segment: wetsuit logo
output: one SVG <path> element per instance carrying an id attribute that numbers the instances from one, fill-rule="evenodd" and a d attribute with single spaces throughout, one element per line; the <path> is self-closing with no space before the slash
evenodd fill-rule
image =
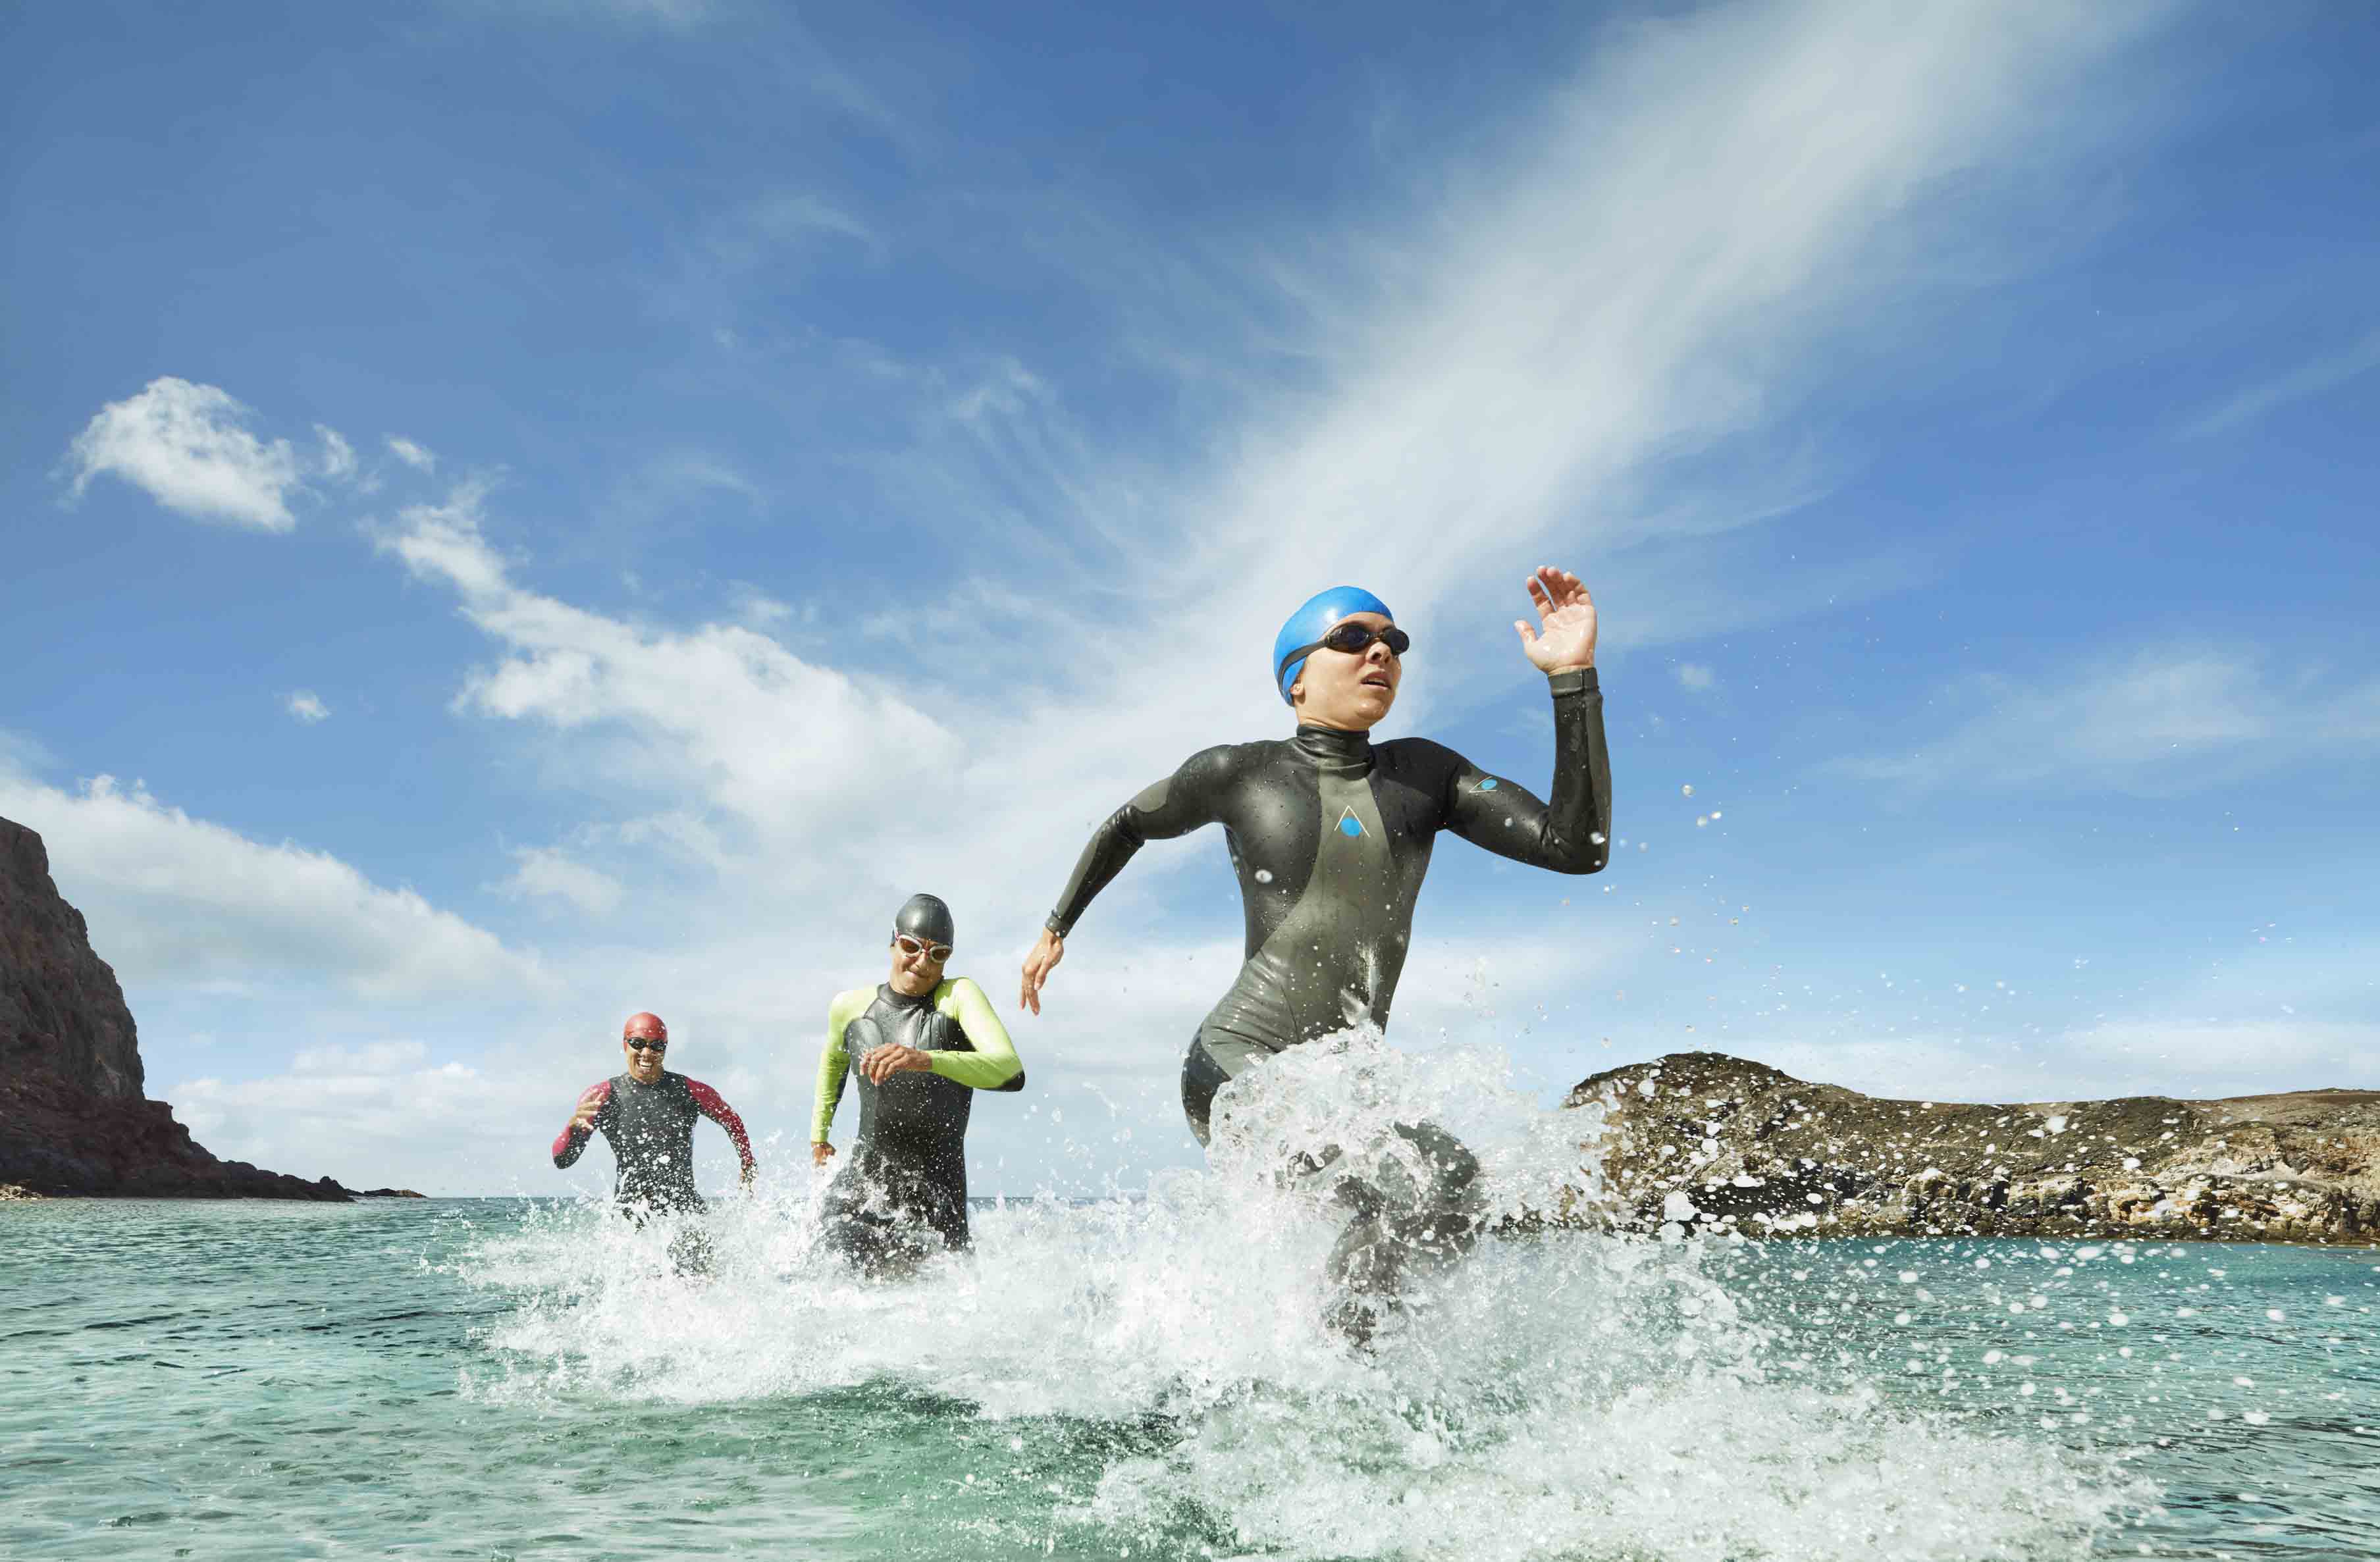
<path id="1" fill-rule="evenodd" d="M 1498 779 L 1493 777 L 1486 777 L 1479 782 L 1475 790 L 1482 792 L 1488 792 L 1496 790 L 1500 784 Z"/>
<path id="2" fill-rule="evenodd" d="M 1351 838 L 1361 838 L 1366 832 L 1365 826 L 1350 805 L 1342 813 L 1337 826 L 1341 833 Z"/>

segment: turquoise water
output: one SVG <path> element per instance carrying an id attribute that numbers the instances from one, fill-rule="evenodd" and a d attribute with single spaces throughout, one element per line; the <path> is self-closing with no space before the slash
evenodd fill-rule
<path id="1" fill-rule="evenodd" d="M 1812 1243 L 1744 1254 L 1705 1253 L 1698 1267 L 1777 1325 L 1777 1365 L 1810 1355 L 1809 1389 L 1729 1381 L 1696 1391 L 1687 1373 L 1536 1381 L 1595 1356 L 1557 1344 L 1450 1378 L 1440 1356 L 1462 1339 L 1402 1338 L 1363 1362 L 1322 1345 L 1289 1381 L 1196 1382 L 1211 1354 L 1184 1348 L 1182 1382 L 1148 1371 L 1148 1339 L 1114 1340 L 1113 1381 L 1099 1375 L 1099 1291 L 1094 1274 L 1148 1208 L 1031 1208 L 982 1216 L 981 1244 L 1080 1240 L 1068 1340 L 995 1339 L 971 1372 L 919 1334 L 1001 1328 L 979 1277 L 853 1289 L 855 1314 L 829 1325 L 789 1298 L 710 1295 L 650 1267 L 598 1294 L 524 1272 L 616 1235 L 593 1217 L 509 1202 L 335 1205 L 68 1202 L 0 1209 L 0 1277 L 12 1319 L 0 1365 L 0 1554 L 12 1557 L 637 1556 L 2371 1556 L 2380 1530 L 2380 1279 L 2374 1253 L 2265 1247 L 2104 1249 L 2091 1261 L 2022 1243 Z M 1617 1244 L 1562 1236 L 1500 1245 L 1481 1261 L 1509 1274 L 1485 1292 L 1583 1284 L 1561 1250 Z M 1584 1450 L 1556 1441 L 1584 1433 L 1633 1443 Z M 714 1328 L 753 1323 L 751 1350 Z M 614 1313 L 576 1338 L 574 1312 Z M 1778 1457 L 1799 1435 L 1815 1465 Z M 1724 1426 L 1730 1395 L 1754 1426 Z"/>
<path id="2" fill-rule="evenodd" d="M 1492 1241 L 1435 1282 L 1369 1355 L 1350 1351 L 1318 1324 L 1331 1212 L 1250 1171 L 1276 1144 L 1123 1199 L 981 1209 L 977 1251 L 898 1284 L 861 1284 L 811 1252 L 814 1190 L 807 1180 L 713 1211 L 717 1274 L 698 1282 L 670 1270 L 664 1229 L 632 1230 L 594 1209 L 511 1200 L 354 1205 L 79 1202 L 0 1205 L 0 1557 L 1559 1557 L 1715 1562 L 1758 1558 L 2345 1557 L 2380 1553 L 2380 1252 L 2260 1246 L 1624 1240 L 1569 1232 Z M 1508 1139 L 1460 1123 L 1504 1186 L 1528 1186 L 1532 1127 Z"/>

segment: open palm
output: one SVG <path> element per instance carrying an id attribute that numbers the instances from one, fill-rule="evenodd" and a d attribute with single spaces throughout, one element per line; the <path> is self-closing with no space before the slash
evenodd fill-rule
<path id="1" fill-rule="evenodd" d="M 1593 666 L 1597 635 L 1597 614 L 1591 597 L 1575 574 L 1543 565 L 1529 577 L 1527 587 L 1540 623 L 1533 627 L 1523 620 L 1514 623 L 1529 660 L 1548 674 Z"/>

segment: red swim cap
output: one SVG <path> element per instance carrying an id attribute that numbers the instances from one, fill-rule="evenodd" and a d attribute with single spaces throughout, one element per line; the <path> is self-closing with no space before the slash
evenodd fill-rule
<path id="1" fill-rule="evenodd" d="M 623 1028 L 623 1040 L 632 1037 L 667 1040 L 667 1029 L 665 1023 L 654 1013 L 640 1011 L 629 1017 Z"/>

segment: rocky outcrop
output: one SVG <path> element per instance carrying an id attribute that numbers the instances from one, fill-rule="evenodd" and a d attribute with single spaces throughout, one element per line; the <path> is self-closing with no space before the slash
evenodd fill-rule
<path id="1" fill-rule="evenodd" d="M 133 1021 L 113 971 L 91 948 L 84 917 L 57 893 L 40 836 L 20 825 L 0 818 L 0 1059 L 13 1070 L 29 1065 L 84 1095 L 104 1101 L 140 1101 L 145 1093 Z"/>
<path id="2" fill-rule="evenodd" d="M 1891 1100 L 1799 1080 L 1761 1063 L 1697 1051 L 1597 1073 L 1572 1091 L 1567 1106 L 1600 1106 L 1603 1119 L 1591 1145 L 1603 1168 L 1603 1208 L 1623 1226 L 1650 1230 L 1668 1225 L 1769 1236 L 1977 1236 L 2380 1242 L 2380 1091 L 2335 1089 L 2201 1101 L 2153 1097 L 1998 1105 Z"/>
<path id="3" fill-rule="evenodd" d="M 312 1183 L 237 1161 L 222 1162 L 195 1143 L 164 1102 L 147 1100 L 135 1024 L 112 969 L 91 950 L 83 916 L 57 893 L 40 836 L 20 825 L 0 818 L 0 1181 L 34 1194 L 199 1197 L 213 1196 L 346 1200 L 349 1193 L 327 1177 Z"/>

